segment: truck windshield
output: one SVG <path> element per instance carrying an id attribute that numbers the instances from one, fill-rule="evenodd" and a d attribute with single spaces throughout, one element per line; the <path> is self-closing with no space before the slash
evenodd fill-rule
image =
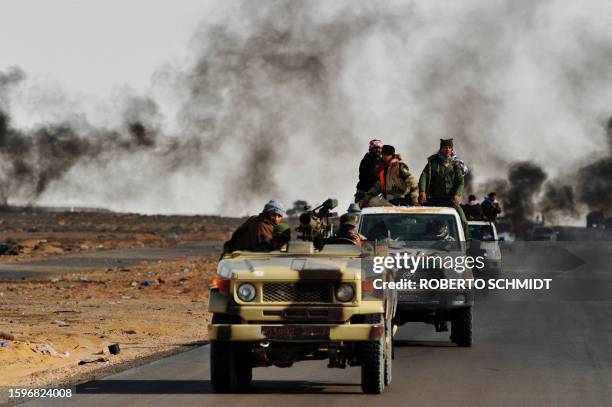
<path id="1" fill-rule="evenodd" d="M 380 240 L 389 239 L 403 241 L 419 242 L 442 241 L 458 241 L 457 221 L 453 215 L 426 214 L 370 214 L 361 216 L 359 228 L 359 233 L 367 237 L 368 240 Z"/>

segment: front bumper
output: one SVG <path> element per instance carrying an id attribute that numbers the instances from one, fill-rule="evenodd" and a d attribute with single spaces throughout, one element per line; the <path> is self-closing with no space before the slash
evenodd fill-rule
<path id="1" fill-rule="evenodd" d="M 408 290 L 404 291 L 398 291 L 397 304 L 397 312 L 412 311 L 424 311 L 428 312 L 435 311 L 447 311 L 455 308 L 459 308 L 473 305 L 474 299 L 474 290 Z"/>
<path id="2" fill-rule="evenodd" d="M 384 335 L 384 326 L 380 324 L 346 324 L 338 325 L 288 324 L 284 325 L 270 324 L 263 325 L 247 324 L 210 324 L 208 328 L 209 340 L 248 341 L 272 341 L 295 342 L 306 342 L 367 341 L 377 341 Z"/>

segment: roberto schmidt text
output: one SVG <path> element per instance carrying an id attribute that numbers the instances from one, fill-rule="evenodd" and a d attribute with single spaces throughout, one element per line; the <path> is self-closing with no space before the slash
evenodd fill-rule
<path id="1" fill-rule="evenodd" d="M 510 290 L 549 290 L 551 279 L 469 279 L 455 278 L 457 279 L 422 279 L 415 281 L 407 279 L 402 279 L 398 281 L 384 281 L 381 279 L 374 279 L 373 284 L 375 289 L 416 290 L 465 290 L 476 289 L 480 290 L 485 289 Z"/>

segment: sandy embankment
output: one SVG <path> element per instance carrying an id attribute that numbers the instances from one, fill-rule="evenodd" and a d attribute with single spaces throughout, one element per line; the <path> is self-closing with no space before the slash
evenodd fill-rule
<path id="1" fill-rule="evenodd" d="M 192 258 L 185 261 L 144 264 L 128 269 L 114 269 L 77 273 L 41 280 L 26 280 L 15 282 L 0 282 L 0 335 L 9 339 L 0 339 L 0 368 L 0 386 L 42 386 L 65 382 L 78 377 L 84 377 L 102 367 L 125 362 L 206 339 L 208 284 L 216 268 L 216 258 Z M 107 346 L 119 342 L 121 349 L 120 355 L 110 355 Z M 108 361 L 78 365 L 79 361 L 87 358 L 103 358 Z"/>

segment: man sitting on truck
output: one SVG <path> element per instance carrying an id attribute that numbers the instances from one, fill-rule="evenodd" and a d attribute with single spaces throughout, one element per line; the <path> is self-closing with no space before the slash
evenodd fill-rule
<path id="1" fill-rule="evenodd" d="M 327 241 L 326 244 L 348 244 L 361 245 L 362 240 L 356 229 L 357 221 L 358 219 L 356 215 L 350 213 L 346 213 L 340 217 L 340 229 L 338 234 Z"/>
<path id="2" fill-rule="evenodd" d="M 382 140 L 374 139 L 369 142 L 368 151 L 360 162 L 359 169 L 359 181 L 356 187 L 357 191 L 355 194 L 355 203 L 359 203 L 363 200 L 367 193 L 378 179 L 377 171 L 380 164 L 382 164 L 381 155 L 383 144 Z"/>
<path id="3" fill-rule="evenodd" d="M 373 206 L 370 200 L 380 194 L 388 204 L 396 206 L 405 206 L 418 205 L 418 184 L 415 178 L 411 174 L 408 166 L 401 160 L 401 156 L 395 152 L 395 148 L 389 144 L 382 147 L 382 164 L 378 169 L 378 180 L 367 193 L 362 204 L 362 207 Z"/>
<path id="4" fill-rule="evenodd" d="M 245 251 L 271 251 L 274 247 L 275 232 L 277 225 L 279 225 L 284 215 L 284 209 L 281 202 L 274 200 L 270 200 L 264 207 L 262 212 L 258 216 L 253 216 L 246 220 L 233 234 L 230 240 L 224 244 L 223 254 L 240 250 Z"/>
<path id="5" fill-rule="evenodd" d="M 497 201 L 495 192 L 490 192 L 486 198 L 483 201 L 481 205 L 483 214 L 485 218 L 491 222 L 496 222 L 496 218 L 501 212 L 501 207 L 498 201 Z"/>
<path id="6" fill-rule="evenodd" d="M 462 206 L 462 208 L 466 217 L 468 221 L 475 221 L 483 219 L 483 212 L 480 204 L 477 200 L 475 195 L 469 195 L 468 203 Z"/>

